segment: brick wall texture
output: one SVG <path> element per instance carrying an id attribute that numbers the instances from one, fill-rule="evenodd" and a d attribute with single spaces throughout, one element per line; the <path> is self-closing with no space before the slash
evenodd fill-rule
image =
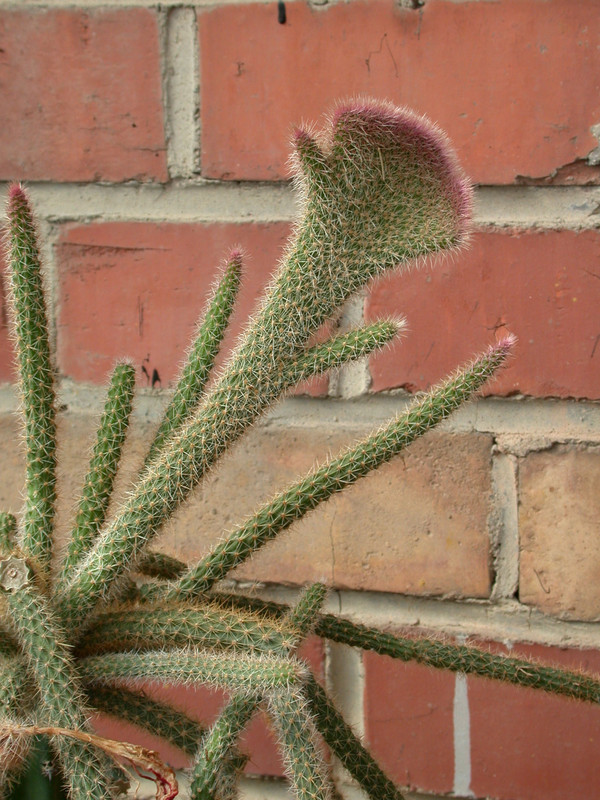
<path id="1" fill-rule="evenodd" d="M 406 339 L 365 363 L 305 386 L 243 440 L 162 535 L 164 550 L 191 561 L 258 503 L 327 455 L 365 433 L 507 329 L 520 340 L 508 369 L 451 422 L 293 528 L 232 576 L 241 581 L 261 581 L 278 597 L 307 582 L 325 578 L 348 614 L 396 630 L 430 630 L 461 642 L 473 636 L 490 648 L 600 673 L 600 81 L 600 5 L 598 0 L 346 0 L 285 2 L 286 23 L 280 24 L 276 2 L 102 0 L 0 1 L 0 81 L 3 115 L 0 131 L 0 189 L 17 179 L 28 184 L 39 212 L 63 402 L 60 427 L 62 525 L 68 524 L 106 378 L 116 359 L 128 355 L 137 366 L 141 400 L 120 483 L 124 492 L 170 388 L 219 264 L 235 244 L 247 253 L 245 282 L 225 347 L 232 348 L 280 257 L 295 217 L 288 162 L 292 124 L 320 120 L 338 99 L 362 95 L 385 98 L 428 115 L 445 129 L 476 188 L 475 227 L 469 250 L 403 275 L 389 275 L 347 305 L 341 324 L 405 313 L 410 327 Z M 421 793 L 505 800 L 558 800 L 600 797 L 600 709 L 368 654 L 330 651 L 315 639 L 305 654 L 351 714 L 354 725 L 399 784 Z M 10 385 L 14 378 L 5 299 L 0 293 L 0 504 L 18 511 L 23 477 Z M 258 718 L 248 733 L 249 773 L 279 777 L 283 772 L 267 724 Z M 216 714 L 223 696 L 200 689 L 181 691 L 161 690 L 205 720 Z M 99 721 L 102 732 L 134 738 L 140 734 Z M 182 758 L 162 749 L 176 766 Z"/>

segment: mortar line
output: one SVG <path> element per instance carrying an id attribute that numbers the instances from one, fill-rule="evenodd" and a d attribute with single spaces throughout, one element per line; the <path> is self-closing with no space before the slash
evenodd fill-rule
<path id="1" fill-rule="evenodd" d="M 514 455 L 503 453 L 494 453 L 492 457 L 492 465 L 491 476 L 494 512 L 491 526 L 493 541 L 495 578 L 491 596 L 492 600 L 514 597 L 518 588 L 519 574 L 519 541 L 518 518 L 517 461 Z"/>
<path id="2" fill-rule="evenodd" d="M 167 144 L 167 161 L 170 178 L 192 178 L 198 171 L 197 156 L 199 114 L 197 104 L 198 70 L 198 56 L 195 9 L 187 7 L 173 7 L 160 10 L 161 28 L 161 63 L 163 90 L 163 104 L 165 119 L 165 136 Z"/>
<path id="3" fill-rule="evenodd" d="M 107 220 L 174 222 L 232 222 L 293 221 L 297 216 L 297 201 L 289 182 L 262 182 L 244 181 L 218 182 L 190 176 L 172 180 L 167 184 L 129 182 L 120 184 L 89 184 L 27 182 L 38 216 L 55 222 Z M 476 187 L 474 220 L 475 228 L 495 230 L 503 228 L 557 230 L 583 230 L 598 228 L 598 218 L 595 211 L 600 203 L 600 187 L 511 187 Z M 8 192 L 8 182 L 0 182 L 0 195 Z M 188 96 L 188 116 L 195 101 Z M 192 136 L 189 124 L 186 133 Z M 180 121 L 175 124 L 185 127 Z"/>

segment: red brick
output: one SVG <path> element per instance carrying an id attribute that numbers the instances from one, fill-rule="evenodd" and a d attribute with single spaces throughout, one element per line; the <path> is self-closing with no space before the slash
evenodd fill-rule
<path id="1" fill-rule="evenodd" d="M 284 776 L 284 768 L 275 733 L 267 716 L 263 711 L 259 711 L 253 718 L 240 738 L 239 746 L 241 751 L 249 756 L 245 773 L 272 776 Z M 152 684 L 144 687 L 145 691 L 155 699 L 184 710 L 186 714 L 208 726 L 214 721 L 227 699 L 227 695 L 224 691 L 203 686 L 193 687 Z M 104 715 L 98 715 L 93 720 L 94 728 L 100 735 L 141 745 L 156 750 L 163 759 L 177 769 L 189 767 L 192 761 L 180 751 L 164 741 L 129 724 Z M 300 648 L 299 655 L 310 663 L 317 680 L 324 682 L 324 657 L 322 641 L 314 637 L 309 637 Z"/>
<path id="2" fill-rule="evenodd" d="M 402 387 L 412 391 L 426 388 L 494 340 L 494 331 L 508 329 L 520 338 L 514 357 L 484 393 L 506 395 L 518 392 L 526 395 L 592 398 L 600 398 L 600 371 L 593 366 L 600 355 L 598 344 L 597 310 L 600 303 L 600 274 L 597 267 L 600 257 L 600 233 L 596 231 L 504 231 L 475 233 L 471 248 L 454 259 L 448 259 L 406 275 L 392 274 L 374 285 L 367 302 L 366 314 L 369 320 L 391 313 L 407 313 L 410 333 L 399 346 L 379 355 L 372 365 L 373 391 Z"/>
<path id="3" fill-rule="evenodd" d="M 472 758 L 472 776 L 471 787 L 476 796 L 490 796 L 504 800 L 563 800 L 567 798 L 590 798 L 598 796 L 600 781 L 600 763 L 597 756 L 600 743 L 600 708 L 596 705 L 573 701 L 541 692 L 469 677 L 468 690 L 470 714 Z M 563 650 L 548 647 L 519 645 L 512 649 L 512 655 L 531 657 L 544 663 L 564 666 L 569 669 L 582 669 L 597 675 L 600 671 L 600 653 L 596 651 Z"/>
<path id="4" fill-rule="evenodd" d="M 365 679 L 364 705 L 366 740 L 371 751 L 388 775 L 400 786 L 419 788 L 434 792 L 452 792 L 454 763 L 453 746 L 453 712 L 454 678 L 452 674 L 427 668 L 417 664 L 401 662 L 366 651 L 364 655 Z"/>
<path id="5" fill-rule="evenodd" d="M 477 183 L 510 183 L 557 174 L 556 182 L 599 182 L 600 168 L 586 166 L 583 160 L 598 145 L 589 128 L 600 121 L 600 21 L 596 0 L 498 0 L 492 3 L 430 0 L 417 12 L 385 0 L 372 0 L 315 8 L 304 2 L 286 3 L 287 24 L 277 25 L 275 8 L 270 4 L 232 5 L 199 11 L 202 88 L 202 170 L 207 177 L 231 179 L 280 179 L 287 176 L 288 142 L 292 124 L 319 119 L 335 100 L 359 94 L 386 98 L 429 115 L 450 135 L 466 170 Z"/>
<path id="6" fill-rule="evenodd" d="M 501 800 L 563 800 L 567 797 L 596 797 L 598 790 L 600 771 L 597 754 L 600 737 L 600 711 L 597 706 L 547 695 L 543 692 L 511 686 L 470 676 L 467 683 L 471 750 L 471 789 L 475 797 L 492 797 Z M 365 716 L 367 738 L 374 754 L 399 785 L 414 787 L 429 792 L 451 792 L 454 787 L 453 702 L 456 678 L 454 674 L 436 670 L 412 663 L 406 664 L 365 652 Z M 530 657 L 542 662 L 596 674 L 600 673 L 600 653 L 596 651 L 565 650 L 540 646 L 518 645 L 510 650 L 511 655 Z M 502 645 L 492 644 L 491 649 L 498 652 L 508 652 Z"/>
<path id="7" fill-rule="evenodd" d="M 133 358 L 142 384 L 148 383 L 142 372 L 142 365 L 151 376 L 156 368 L 163 388 L 175 377 L 219 266 L 234 245 L 241 245 L 247 253 L 244 282 L 224 350 L 233 345 L 279 257 L 289 231 L 288 223 L 255 224 L 188 224 L 100 223 L 86 226 L 68 225 L 62 230 L 57 249 L 60 277 L 60 306 L 58 318 L 58 357 L 60 371 L 76 380 L 104 383 L 116 359 L 126 356 Z M 311 385 L 317 393 L 326 392 L 327 382 L 321 379 Z"/>
<path id="8" fill-rule="evenodd" d="M 30 9 L 2 10 L 0 17 L 0 45 L 2 57 L 1 85 L 3 100 L 3 124 L 0 130 L 0 175 L 2 179 L 79 181 L 102 180 L 166 180 L 166 150 L 162 111 L 158 29 L 156 14 L 143 8 L 121 10 L 91 9 L 87 11 L 64 9 Z"/>
<path id="9" fill-rule="evenodd" d="M 566 618 L 591 621 L 600 619 L 600 543 L 598 539 L 597 521 L 600 515 L 600 502 L 597 489 L 600 479 L 600 452 L 595 448 L 558 446 L 548 451 L 530 454 L 524 458 L 519 468 L 519 509 L 520 565 L 519 594 L 521 602 L 537 607 L 545 613 Z"/>

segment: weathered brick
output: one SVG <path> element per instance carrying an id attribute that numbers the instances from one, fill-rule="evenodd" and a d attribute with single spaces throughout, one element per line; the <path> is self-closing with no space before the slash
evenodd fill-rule
<path id="1" fill-rule="evenodd" d="M 490 437 L 434 434 L 414 444 L 405 454 L 328 501 L 256 554 L 252 560 L 231 574 L 236 578 L 298 584 L 324 579 L 330 585 L 341 588 L 418 594 L 487 597 L 490 587 L 487 521 L 490 510 Z M 177 535 L 167 535 L 163 545 L 184 560 L 198 559 L 223 532 L 231 529 L 278 490 L 289 485 L 328 453 L 336 454 L 342 447 L 365 435 L 365 430 L 289 429 L 266 428 L 253 431 L 194 496 L 181 517 Z"/>
<path id="2" fill-rule="evenodd" d="M 478 183 L 548 182 L 579 183 L 600 181 L 600 168 L 587 166 L 585 159 L 598 143 L 589 129 L 599 122 L 600 26 L 596 0 L 498 0 L 493 3 L 434 0 L 418 10 L 403 8 L 400 3 L 377 0 L 316 7 L 302 2 L 286 3 L 287 24 L 277 25 L 276 9 L 268 4 L 229 5 L 198 11 L 202 78 L 202 170 L 207 177 L 230 179 L 280 179 L 287 176 L 288 141 L 292 124 L 318 119 L 337 99 L 362 94 L 386 98 L 429 115 L 448 133 L 468 174 Z"/>
<path id="3" fill-rule="evenodd" d="M 519 688 L 474 678 L 468 678 L 471 745 L 471 789 L 477 797 L 494 797 L 503 800 L 563 800 L 567 798 L 591 798 L 597 796 L 600 783 L 600 766 L 597 756 L 600 739 L 600 710 L 597 705 L 573 701 L 533 690 Z M 509 654 L 530 657 L 541 662 L 577 670 L 581 669 L 596 675 L 600 674 L 600 652 L 588 650 L 567 650 L 538 646 L 516 645 Z"/>
<path id="4" fill-rule="evenodd" d="M 596 269 L 600 256 L 600 235 L 598 231 L 538 230 L 521 231 L 505 230 L 476 232 L 471 248 L 455 257 L 407 274 L 389 275 L 374 285 L 367 300 L 366 315 L 369 320 L 391 313 L 405 313 L 409 323 L 409 334 L 400 345 L 382 353 L 372 365 L 373 391 L 400 387 L 413 391 L 426 388 L 494 340 L 494 333 L 509 330 L 520 339 L 513 358 L 483 393 L 508 395 L 518 392 L 526 395 L 593 398 L 600 398 L 600 371 L 593 366 L 600 352 L 598 345 L 597 310 L 600 300 L 600 282 Z"/>
<path id="5" fill-rule="evenodd" d="M 58 263 L 60 296 L 57 343 L 59 370 L 75 380 L 103 383 L 116 360 L 125 357 L 133 358 L 141 385 L 148 385 L 156 369 L 162 388 L 175 378 L 220 265 L 233 246 L 241 245 L 247 254 L 244 277 L 237 307 L 223 347 L 224 353 L 233 346 L 279 258 L 289 231 L 288 223 L 252 224 L 210 224 L 99 223 L 83 226 L 70 224 L 62 230 L 56 253 Z M 304 386 L 304 390 L 320 394 L 327 392 L 327 378 L 319 378 Z"/>
<path id="6" fill-rule="evenodd" d="M 501 800 L 562 800 L 566 797 L 594 797 L 597 793 L 600 771 L 596 755 L 600 736 L 600 713 L 597 706 L 470 676 L 467 680 L 468 706 L 453 718 L 456 675 L 411 663 L 406 664 L 365 652 L 365 720 L 367 740 L 374 754 L 399 784 L 431 792 L 453 792 L 458 777 L 463 782 L 470 766 L 470 791 L 477 797 L 492 797 Z M 493 643 L 489 646 L 494 650 L 597 674 L 600 669 L 600 653 L 596 651 L 565 650 L 531 645 L 516 645 L 509 651 L 501 645 Z M 457 775 L 454 741 L 467 734 L 470 739 L 470 763 L 461 765 L 462 773 Z"/>
<path id="7" fill-rule="evenodd" d="M 487 520 L 490 510 L 490 437 L 433 433 L 413 445 L 405 454 L 332 499 L 257 553 L 252 560 L 231 574 L 236 578 L 298 585 L 323 579 L 335 587 L 426 595 L 486 597 L 490 588 Z M 276 429 L 268 427 L 252 430 L 176 514 L 160 538 L 161 548 L 186 561 L 196 560 L 257 507 L 325 458 L 366 433 L 364 429 L 335 430 L 294 428 Z M 94 440 L 96 422 L 92 417 L 67 414 L 60 417 L 60 489 L 61 503 L 58 528 L 64 535 L 87 466 L 88 452 Z M 115 494 L 123 497 L 140 466 L 154 426 L 137 424 L 130 433 Z M 20 506 L 21 472 L 14 467 L 1 485 L 11 487 L 1 506 L 17 511 Z M 15 453 L 14 421 L 1 421 L 8 428 L 1 443 L 3 452 Z"/>
<path id="8" fill-rule="evenodd" d="M 367 652 L 363 655 L 365 674 L 364 705 L 366 741 L 372 753 L 390 777 L 400 786 L 424 789 L 432 792 L 449 793 L 453 788 L 453 714 L 454 676 L 447 672 L 437 671 L 412 663 L 403 663 Z"/>
<path id="9" fill-rule="evenodd" d="M 167 176 L 165 139 L 162 109 L 158 26 L 155 12 L 142 8 L 116 9 L 36 9 L 3 9 L 0 15 L 0 45 L 2 56 L 3 125 L 0 131 L 0 175 L 1 179 L 77 181 L 106 180 L 165 180 Z"/>
<path id="10" fill-rule="evenodd" d="M 600 505 L 597 489 L 600 478 L 600 451 L 596 448 L 586 449 L 577 447 L 555 446 L 552 450 L 530 454 L 522 460 L 519 470 L 519 502 L 520 568 L 519 595 L 522 602 L 539 608 L 547 613 L 571 619 L 600 620 L 600 546 L 597 533 L 597 521 L 600 516 Z"/>

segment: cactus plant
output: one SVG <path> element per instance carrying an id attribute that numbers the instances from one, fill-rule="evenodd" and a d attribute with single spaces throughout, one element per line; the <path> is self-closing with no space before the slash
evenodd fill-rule
<path id="1" fill-rule="evenodd" d="M 252 514 L 196 564 L 186 565 L 149 548 L 154 536 L 227 450 L 271 405 L 302 380 L 378 351 L 401 331 L 403 320 L 383 320 L 314 344 L 314 334 L 353 293 L 387 270 L 403 270 L 439 252 L 457 250 L 469 236 L 470 190 L 443 135 L 425 119 L 386 103 L 363 101 L 340 106 L 318 134 L 299 128 L 294 135 L 296 184 L 302 199 L 302 213 L 280 265 L 241 342 L 211 386 L 207 386 L 239 286 L 243 254 L 233 251 L 210 299 L 176 389 L 132 491 L 108 519 L 106 514 L 133 401 L 134 369 L 125 362 L 115 368 L 67 549 L 62 555 L 53 550 L 56 490 L 54 377 L 36 232 L 27 195 L 19 184 L 10 189 L 8 208 L 8 279 L 19 373 L 26 456 L 25 502 L 19 521 L 6 511 L 0 515 L 0 794 L 18 782 L 27 763 L 39 758 L 39 743 L 48 741 L 71 798 L 107 800 L 122 787 L 123 772 L 112 757 L 150 771 L 157 781 L 157 797 L 175 797 L 176 784 L 151 753 L 93 735 L 87 719 L 92 709 L 108 712 L 158 734 L 194 757 L 191 790 L 194 800 L 226 800 L 237 796 L 237 781 L 246 759 L 237 749 L 239 734 L 259 707 L 266 710 L 277 733 L 292 787 L 300 800 L 326 800 L 335 792 L 318 743 L 321 736 L 370 798 L 402 798 L 401 791 L 381 770 L 296 652 L 308 634 L 444 669 L 475 673 L 589 700 L 600 696 L 599 681 L 447 643 L 405 639 L 320 612 L 327 587 L 315 583 L 290 608 L 224 592 L 218 582 L 268 541 L 330 497 L 389 460 L 467 401 L 506 360 L 514 340 L 502 339 L 414 402 L 387 425 L 312 471 Z M 225 688 L 231 697 L 210 729 L 125 684 L 142 679 L 205 683 Z"/>

